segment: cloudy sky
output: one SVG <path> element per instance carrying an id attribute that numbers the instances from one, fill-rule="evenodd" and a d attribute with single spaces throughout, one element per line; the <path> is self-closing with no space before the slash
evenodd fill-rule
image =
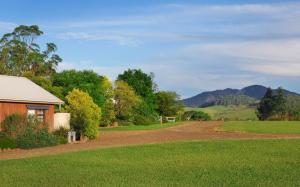
<path id="1" fill-rule="evenodd" d="M 240 88 L 253 84 L 259 84 L 275 87 L 282 86 L 293 91 L 300 92 L 300 1 L 273 1 L 269 0 L 252 1 L 248 0 L 222 1 L 213 0 L 209 1 L 151 0 L 144 1 L 138 0 L 125 1 L 121 0 L 100 1 L 92 0 L 79 1 L 57 0 L 48 1 L 26 0 L 1 0 L 0 34 L 9 32 L 16 26 L 22 24 L 37 24 L 46 34 L 38 41 L 42 44 L 50 41 L 56 43 L 58 47 L 58 53 L 63 59 L 63 63 L 59 66 L 59 70 L 68 69 L 91 69 L 102 75 L 106 75 L 113 79 L 124 70 L 130 68 L 140 68 L 147 72 L 154 72 L 156 81 L 160 89 L 176 91 L 184 98 L 194 95 L 202 91 L 227 88 Z"/>

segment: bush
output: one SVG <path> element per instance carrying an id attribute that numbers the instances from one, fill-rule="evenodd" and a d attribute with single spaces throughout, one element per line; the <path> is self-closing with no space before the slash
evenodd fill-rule
<path id="1" fill-rule="evenodd" d="M 129 121 L 128 121 L 120 120 L 122 121 L 118 121 L 118 126 L 129 126 L 134 125 L 133 122 Z"/>
<path id="2" fill-rule="evenodd" d="M 4 139 L 0 139 L 0 148 L 1 150 L 6 149 L 13 149 L 17 147 L 16 144 L 15 140 L 14 140 L 10 138 L 6 138 Z"/>
<path id="3" fill-rule="evenodd" d="M 211 120 L 211 117 L 206 113 L 199 111 L 198 111 L 193 114 L 191 119 L 194 120 L 201 120 L 206 121 Z"/>
<path id="4" fill-rule="evenodd" d="M 71 125 L 74 130 L 79 134 L 82 134 L 90 139 L 94 139 L 97 138 L 101 116 L 101 109 L 94 103 L 92 98 L 86 93 L 77 89 L 73 89 L 66 97 L 68 104 L 67 108 L 66 106 L 67 111 L 71 113 L 72 118 L 71 119 Z"/>
<path id="5" fill-rule="evenodd" d="M 16 143 L 14 139 L 10 138 L 5 134 L 7 133 L 1 132 L 0 133 L 0 149 L 3 150 L 1 149 L 6 149 L 10 148 L 11 149 L 16 148 Z"/>
<path id="6" fill-rule="evenodd" d="M 53 146 L 58 145 L 58 138 L 54 135 L 50 133 L 49 133 L 47 128 L 37 129 L 33 127 L 29 127 L 25 129 L 24 133 L 18 136 L 16 140 L 16 143 L 19 148 L 28 149 L 42 147 Z"/>
<path id="7" fill-rule="evenodd" d="M 141 115 L 135 115 L 134 120 L 134 125 L 149 125 L 153 123 L 153 119 L 150 118 L 152 117 L 148 117 Z"/>
<path id="8" fill-rule="evenodd" d="M 185 120 L 199 120 L 206 121 L 211 120 L 211 118 L 207 113 L 200 111 L 189 111 L 185 112 L 182 116 L 182 119 Z"/>
<path id="9" fill-rule="evenodd" d="M 2 131 L 6 133 L 9 137 L 16 138 L 18 134 L 22 133 L 26 127 L 27 125 L 27 121 L 26 117 L 18 114 L 13 114 L 11 115 L 6 117 L 2 123 L 1 122 L 1 127 Z"/>
<path id="10" fill-rule="evenodd" d="M 27 118 L 18 114 L 12 114 L 5 119 L 2 123 L 3 134 L 2 132 L 0 135 L 2 138 L 2 142 L 4 142 L 6 147 L 9 145 L 10 148 L 14 148 L 16 147 L 27 149 L 40 147 L 53 146 L 58 144 L 59 138 L 52 134 L 48 132 L 48 124 L 39 122 L 36 118 Z"/>
<path id="11" fill-rule="evenodd" d="M 65 128 L 61 127 L 59 129 L 54 131 L 53 134 L 54 135 L 58 138 L 60 144 L 64 144 L 68 143 L 68 134 L 69 130 Z"/>
<path id="12" fill-rule="evenodd" d="M 156 112 L 151 109 L 146 102 L 142 101 L 139 105 L 134 108 L 133 113 L 133 121 L 134 125 L 149 125 L 154 123 L 159 121 L 158 120 L 159 116 L 156 113 Z"/>
<path id="13" fill-rule="evenodd" d="M 6 133 L 1 131 L 0 132 L 0 140 L 3 139 L 7 138 L 8 137 Z"/>

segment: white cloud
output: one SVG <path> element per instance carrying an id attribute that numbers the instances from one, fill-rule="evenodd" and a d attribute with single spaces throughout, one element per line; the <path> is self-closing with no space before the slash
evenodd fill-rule
<path id="1" fill-rule="evenodd" d="M 206 52 L 212 55 L 218 55 L 218 58 L 224 57 L 231 58 L 236 64 L 235 66 L 245 71 L 249 71 L 266 74 L 282 76 L 300 76 L 300 39 L 295 39 L 291 40 L 270 40 L 245 42 L 225 43 L 217 44 L 195 45 L 184 49 L 190 53 L 200 54 Z"/>
<path id="2" fill-rule="evenodd" d="M 121 34 L 103 33 L 95 33 L 77 32 L 65 32 L 67 33 L 62 33 L 58 35 L 57 34 L 58 38 L 63 39 L 74 39 L 81 40 L 100 41 L 112 41 L 118 43 L 119 45 L 134 46 L 138 46 L 139 44 L 139 42 L 137 40 L 124 36 Z"/>
<path id="3" fill-rule="evenodd" d="M 6 22 L 0 21 L 0 32 L 3 31 L 10 30 L 14 29 L 17 25 L 17 24 L 10 22 Z"/>
<path id="4" fill-rule="evenodd" d="M 62 32 L 57 35 L 60 39 L 64 38 L 80 40 L 92 40 L 111 41 L 121 45 L 136 46 L 146 42 L 183 42 L 227 40 L 270 38 L 284 38 L 300 36 L 300 11 L 300 3 L 276 3 L 274 4 L 242 4 L 220 5 L 183 5 L 179 4 L 162 6 L 152 11 L 140 12 L 135 15 L 103 18 L 93 20 L 66 22 L 68 23 L 60 23 Z"/>
<path id="5" fill-rule="evenodd" d="M 141 63 L 129 66 L 121 64 L 113 66 L 99 66 L 95 64 L 87 66 L 102 74 L 107 74 L 113 79 L 120 73 L 128 68 L 141 68 L 145 71 L 155 73 L 157 81 L 162 89 L 179 91 L 185 97 L 195 94 L 201 91 L 227 87 L 240 88 L 253 84 L 273 85 L 272 81 L 275 77 L 281 80 L 274 86 L 280 86 L 282 80 L 294 79 L 300 77 L 300 3 L 275 3 L 271 4 L 245 4 L 223 5 L 185 5 L 179 4 L 163 6 L 154 14 L 153 12 L 139 13 L 133 16 L 114 17 L 78 22 L 66 23 L 62 31 L 58 36 L 62 39 L 92 41 L 108 41 L 127 46 L 143 46 L 146 51 L 149 44 L 158 49 L 151 48 L 145 58 L 139 59 Z"/>

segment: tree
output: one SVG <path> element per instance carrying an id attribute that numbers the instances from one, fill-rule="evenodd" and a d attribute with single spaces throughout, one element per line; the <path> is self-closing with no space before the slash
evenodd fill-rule
<path id="1" fill-rule="evenodd" d="M 133 111 L 134 107 L 138 106 L 139 102 L 140 104 L 140 99 L 136 94 L 133 88 L 131 87 L 125 82 L 121 80 L 117 80 L 115 83 L 115 98 L 114 96 L 115 103 L 115 107 L 116 115 L 119 120 L 130 120 L 131 116 L 133 116 Z"/>
<path id="2" fill-rule="evenodd" d="M 66 100 L 67 98 L 67 103 L 66 110 L 71 113 L 71 127 L 77 132 L 81 134 L 82 134 L 90 139 L 94 139 L 97 138 L 98 134 L 98 129 L 101 117 L 101 109 L 94 103 L 92 98 L 88 95 L 88 93 L 81 91 L 78 89 L 74 89 L 67 95 Z"/>
<path id="3" fill-rule="evenodd" d="M 56 53 L 57 48 L 54 43 L 46 43 L 46 49 L 43 51 L 40 50 L 40 46 L 35 42 L 37 38 L 41 36 L 43 33 L 37 25 L 25 26 L 27 25 L 21 25 L 16 27 L 13 32 L 5 34 L 3 36 L 0 40 L 0 74 L 5 74 L 9 75 L 22 76 L 26 73 L 29 72 L 36 76 L 49 76 L 56 72 L 55 71 L 57 66 L 62 60 Z"/>
<path id="4" fill-rule="evenodd" d="M 153 112 L 152 108 L 150 108 L 148 104 L 145 101 L 141 100 L 139 104 L 133 108 L 133 123 L 136 125 L 147 125 L 152 124 L 159 121 L 159 117 L 157 113 Z"/>
<path id="5" fill-rule="evenodd" d="M 160 116 L 173 116 L 177 114 L 183 107 L 182 103 L 179 100 L 180 98 L 178 94 L 174 92 L 162 91 L 161 91 L 156 94 L 157 100 L 157 104 L 158 108 L 157 110 Z"/>
<path id="6" fill-rule="evenodd" d="M 104 91 L 104 103 L 102 109 L 102 113 L 101 126 L 106 126 L 110 125 L 114 122 L 115 118 L 114 104 L 113 102 L 114 96 L 114 92 L 112 84 L 108 78 L 107 77 L 103 77 L 102 84 L 102 88 Z"/>
<path id="7" fill-rule="evenodd" d="M 105 101 L 105 89 L 102 88 L 103 77 L 92 71 L 86 70 L 81 71 L 71 70 L 65 70 L 65 71 L 58 73 L 56 73 L 53 77 L 53 85 L 58 87 L 62 87 L 63 89 L 63 95 L 65 96 L 71 91 L 75 88 L 76 88 L 88 93 L 93 99 L 93 100 L 100 108 L 104 106 L 103 105 Z"/>
<path id="8" fill-rule="evenodd" d="M 259 104 L 258 103 L 257 112 L 257 117 L 261 120 L 265 120 L 272 116 L 273 114 L 274 105 L 273 96 L 273 92 L 271 88 L 268 88 L 264 96 L 261 100 Z"/>
<path id="9" fill-rule="evenodd" d="M 118 80 L 122 80 L 126 82 L 130 86 L 134 89 L 136 94 L 142 97 L 143 100 L 148 104 L 150 108 L 155 109 L 155 94 L 156 84 L 155 84 L 153 79 L 154 75 L 153 73 L 147 74 L 142 71 L 143 70 L 137 69 L 129 69 L 126 71 L 123 72 L 125 73 L 118 75 L 117 81 Z"/>
<path id="10" fill-rule="evenodd" d="M 286 116 L 287 112 L 288 114 L 287 107 L 287 99 L 282 88 L 280 86 L 277 90 L 277 94 L 275 95 L 273 101 L 274 99 L 274 106 L 273 111 L 274 111 L 273 113 L 277 115 L 279 119 L 283 120 Z"/>
<path id="11" fill-rule="evenodd" d="M 282 88 L 279 87 L 276 91 L 276 95 L 275 93 L 274 95 L 271 88 L 268 88 L 266 93 L 264 97 L 261 100 L 258 106 L 257 111 L 257 115 L 260 120 L 265 120 L 273 118 L 274 119 L 278 119 L 282 120 L 286 118 L 288 113 L 287 104 L 287 99 Z"/>

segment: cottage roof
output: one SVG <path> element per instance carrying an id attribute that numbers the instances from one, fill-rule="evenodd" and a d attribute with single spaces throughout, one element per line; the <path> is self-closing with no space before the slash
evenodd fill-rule
<path id="1" fill-rule="evenodd" d="M 30 80 L 24 77 L 9 76 L 5 75 L 0 75 L 0 101 L 11 102 L 33 103 L 50 104 L 61 104 L 65 103 L 63 101 L 47 91 Z"/>

